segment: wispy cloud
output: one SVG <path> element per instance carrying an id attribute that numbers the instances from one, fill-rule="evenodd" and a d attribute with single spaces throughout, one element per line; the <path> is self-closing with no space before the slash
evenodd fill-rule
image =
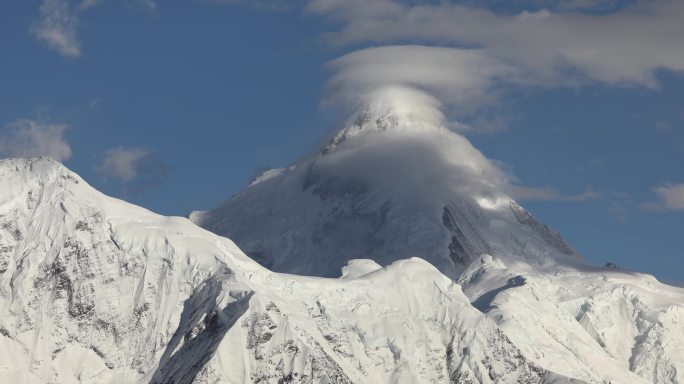
<path id="1" fill-rule="evenodd" d="M 43 0 L 38 12 L 38 19 L 31 26 L 30 30 L 33 35 L 50 48 L 56 51 L 66 57 L 77 58 L 82 55 L 82 46 L 78 30 L 80 22 L 80 17 L 86 12 L 102 4 L 106 0 L 82 0 L 73 9 L 69 0 Z M 128 0 L 129 5 L 137 8 L 141 8 L 151 13 L 155 13 L 157 9 L 157 4 L 155 0 Z"/>
<path id="2" fill-rule="evenodd" d="M 77 10 L 81 11 L 89 9 L 97 6 L 101 4 L 104 0 L 84 0 L 78 5 Z"/>
<path id="3" fill-rule="evenodd" d="M 78 38 L 77 28 L 79 23 L 78 18 L 67 0 L 44 0 L 39 9 L 39 19 L 31 26 L 31 31 L 35 36 L 49 47 L 64 56 L 73 58 L 81 56 L 81 44 Z M 92 4 L 96 3 L 91 0 L 86 0 L 82 5 L 86 3 Z"/>
<path id="4" fill-rule="evenodd" d="M 137 7 L 139 7 L 147 11 L 152 13 L 156 12 L 157 8 L 157 4 L 156 0 L 130 0 L 131 4 Z"/>
<path id="5" fill-rule="evenodd" d="M 138 165 L 139 161 L 151 153 L 149 150 L 140 148 L 124 148 L 120 147 L 107 150 L 103 157 L 102 162 L 97 168 L 100 173 L 106 178 L 114 178 L 126 182 L 135 178 L 139 172 Z"/>
<path id="6" fill-rule="evenodd" d="M 674 184 L 669 183 L 653 188 L 653 190 L 658 197 L 658 201 L 651 202 L 643 205 L 643 208 L 647 210 L 656 210 L 679 211 L 684 210 L 684 183 Z"/>
<path id="7" fill-rule="evenodd" d="M 107 150 L 103 155 L 101 163 L 95 168 L 105 180 L 116 180 L 127 186 L 126 192 L 136 192 L 161 183 L 166 180 L 170 169 L 168 165 L 159 159 L 151 150 L 142 148 L 129 148 L 120 147 Z"/>
<path id="8" fill-rule="evenodd" d="M 547 187 L 528 187 L 513 185 L 508 188 L 508 193 L 517 200 L 522 201 L 544 201 L 567 202 L 582 202 L 596 200 L 602 198 L 602 194 L 592 190 L 588 190 L 578 194 L 568 194 L 562 193 L 553 188 Z"/>
<path id="9" fill-rule="evenodd" d="M 65 139 L 64 135 L 69 126 L 62 124 L 54 124 L 28 119 L 20 119 L 9 125 L 5 134 L 0 137 L 0 156 L 7 157 L 29 157 L 48 156 L 58 161 L 63 161 L 71 157 L 72 151 L 70 146 Z"/>

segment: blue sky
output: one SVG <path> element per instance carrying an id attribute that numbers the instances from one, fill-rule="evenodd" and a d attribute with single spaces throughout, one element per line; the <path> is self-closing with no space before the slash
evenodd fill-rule
<path id="1" fill-rule="evenodd" d="M 459 63 L 438 82 L 420 75 L 406 81 L 429 90 L 442 100 L 447 115 L 467 126 L 463 133 L 486 155 L 516 176 L 520 185 L 542 188 L 549 193 L 520 199 L 526 207 L 565 236 L 580 252 L 596 263 L 613 262 L 672 281 L 684 282 L 684 254 L 679 239 L 684 220 L 684 86 L 684 30 L 679 26 L 684 7 L 670 0 L 643 3 L 607 0 L 581 1 L 471 1 L 448 5 L 436 1 L 400 3 L 391 0 L 282 2 L 110 0 L 94 1 L 43 0 L 1 3 L 0 11 L 0 156 L 53 155 L 102 191 L 164 214 L 184 215 L 192 210 L 213 208 L 239 190 L 262 168 L 285 165 L 312 149 L 338 127 L 345 109 L 322 105 L 331 97 L 328 82 L 335 73 L 326 62 L 370 46 L 406 44 L 478 49 L 477 54 L 507 66 L 490 74 L 476 73 L 487 92 L 474 96 L 458 88 Z"/>

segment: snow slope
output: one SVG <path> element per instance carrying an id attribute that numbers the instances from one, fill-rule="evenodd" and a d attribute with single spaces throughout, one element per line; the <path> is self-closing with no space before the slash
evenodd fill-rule
<path id="1" fill-rule="evenodd" d="M 383 268 L 369 260 L 350 262 L 341 279 L 329 279 L 273 273 L 249 259 L 230 241 L 199 228 L 186 219 L 164 217 L 98 193 L 65 167 L 49 159 L 0 160 L 0 289 L 0 382 L 25 383 L 243 383 L 250 382 L 273 383 L 447 383 L 556 383 L 577 382 L 533 364 L 490 319 L 472 306 L 458 284 L 421 259 L 401 260 Z"/>

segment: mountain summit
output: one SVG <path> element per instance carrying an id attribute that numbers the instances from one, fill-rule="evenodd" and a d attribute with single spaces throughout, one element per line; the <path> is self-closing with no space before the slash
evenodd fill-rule
<path id="1" fill-rule="evenodd" d="M 335 276 L 348 259 L 371 258 L 382 265 L 413 256 L 425 258 L 448 276 L 456 279 L 467 265 L 483 253 L 510 259 L 521 259 L 543 264 L 558 261 L 582 263 L 583 259 L 557 233 L 538 221 L 507 194 L 510 185 L 508 177 L 462 136 L 446 128 L 440 110 L 417 96 L 392 93 L 392 97 L 377 98 L 363 108 L 316 153 L 286 168 L 269 170 L 219 208 L 208 212 L 194 212 L 189 216 L 192 221 L 216 233 L 232 238 L 253 258 L 274 271 L 319 276 Z"/>

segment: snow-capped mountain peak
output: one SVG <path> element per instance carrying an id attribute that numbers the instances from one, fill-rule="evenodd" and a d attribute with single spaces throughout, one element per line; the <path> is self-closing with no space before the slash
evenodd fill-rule
<path id="1" fill-rule="evenodd" d="M 414 90 L 390 88 L 379 91 L 348 121 L 316 155 L 305 158 L 288 167 L 267 172 L 221 207 L 209 212 L 195 212 L 189 217 L 196 223 L 216 233 L 232 238 L 251 256 L 264 265 L 277 271 L 322 276 L 335 276 L 348 259 L 371 258 L 382 265 L 413 256 L 424 258 L 455 279 L 468 263 L 483 253 L 509 258 L 529 259 L 539 263 L 548 263 L 557 260 L 583 262 L 581 258 L 556 233 L 537 221 L 508 195 L 509 177 L 479 151 L 463 136 L 446 128 L 444 118 L 433 99 Z"/>

